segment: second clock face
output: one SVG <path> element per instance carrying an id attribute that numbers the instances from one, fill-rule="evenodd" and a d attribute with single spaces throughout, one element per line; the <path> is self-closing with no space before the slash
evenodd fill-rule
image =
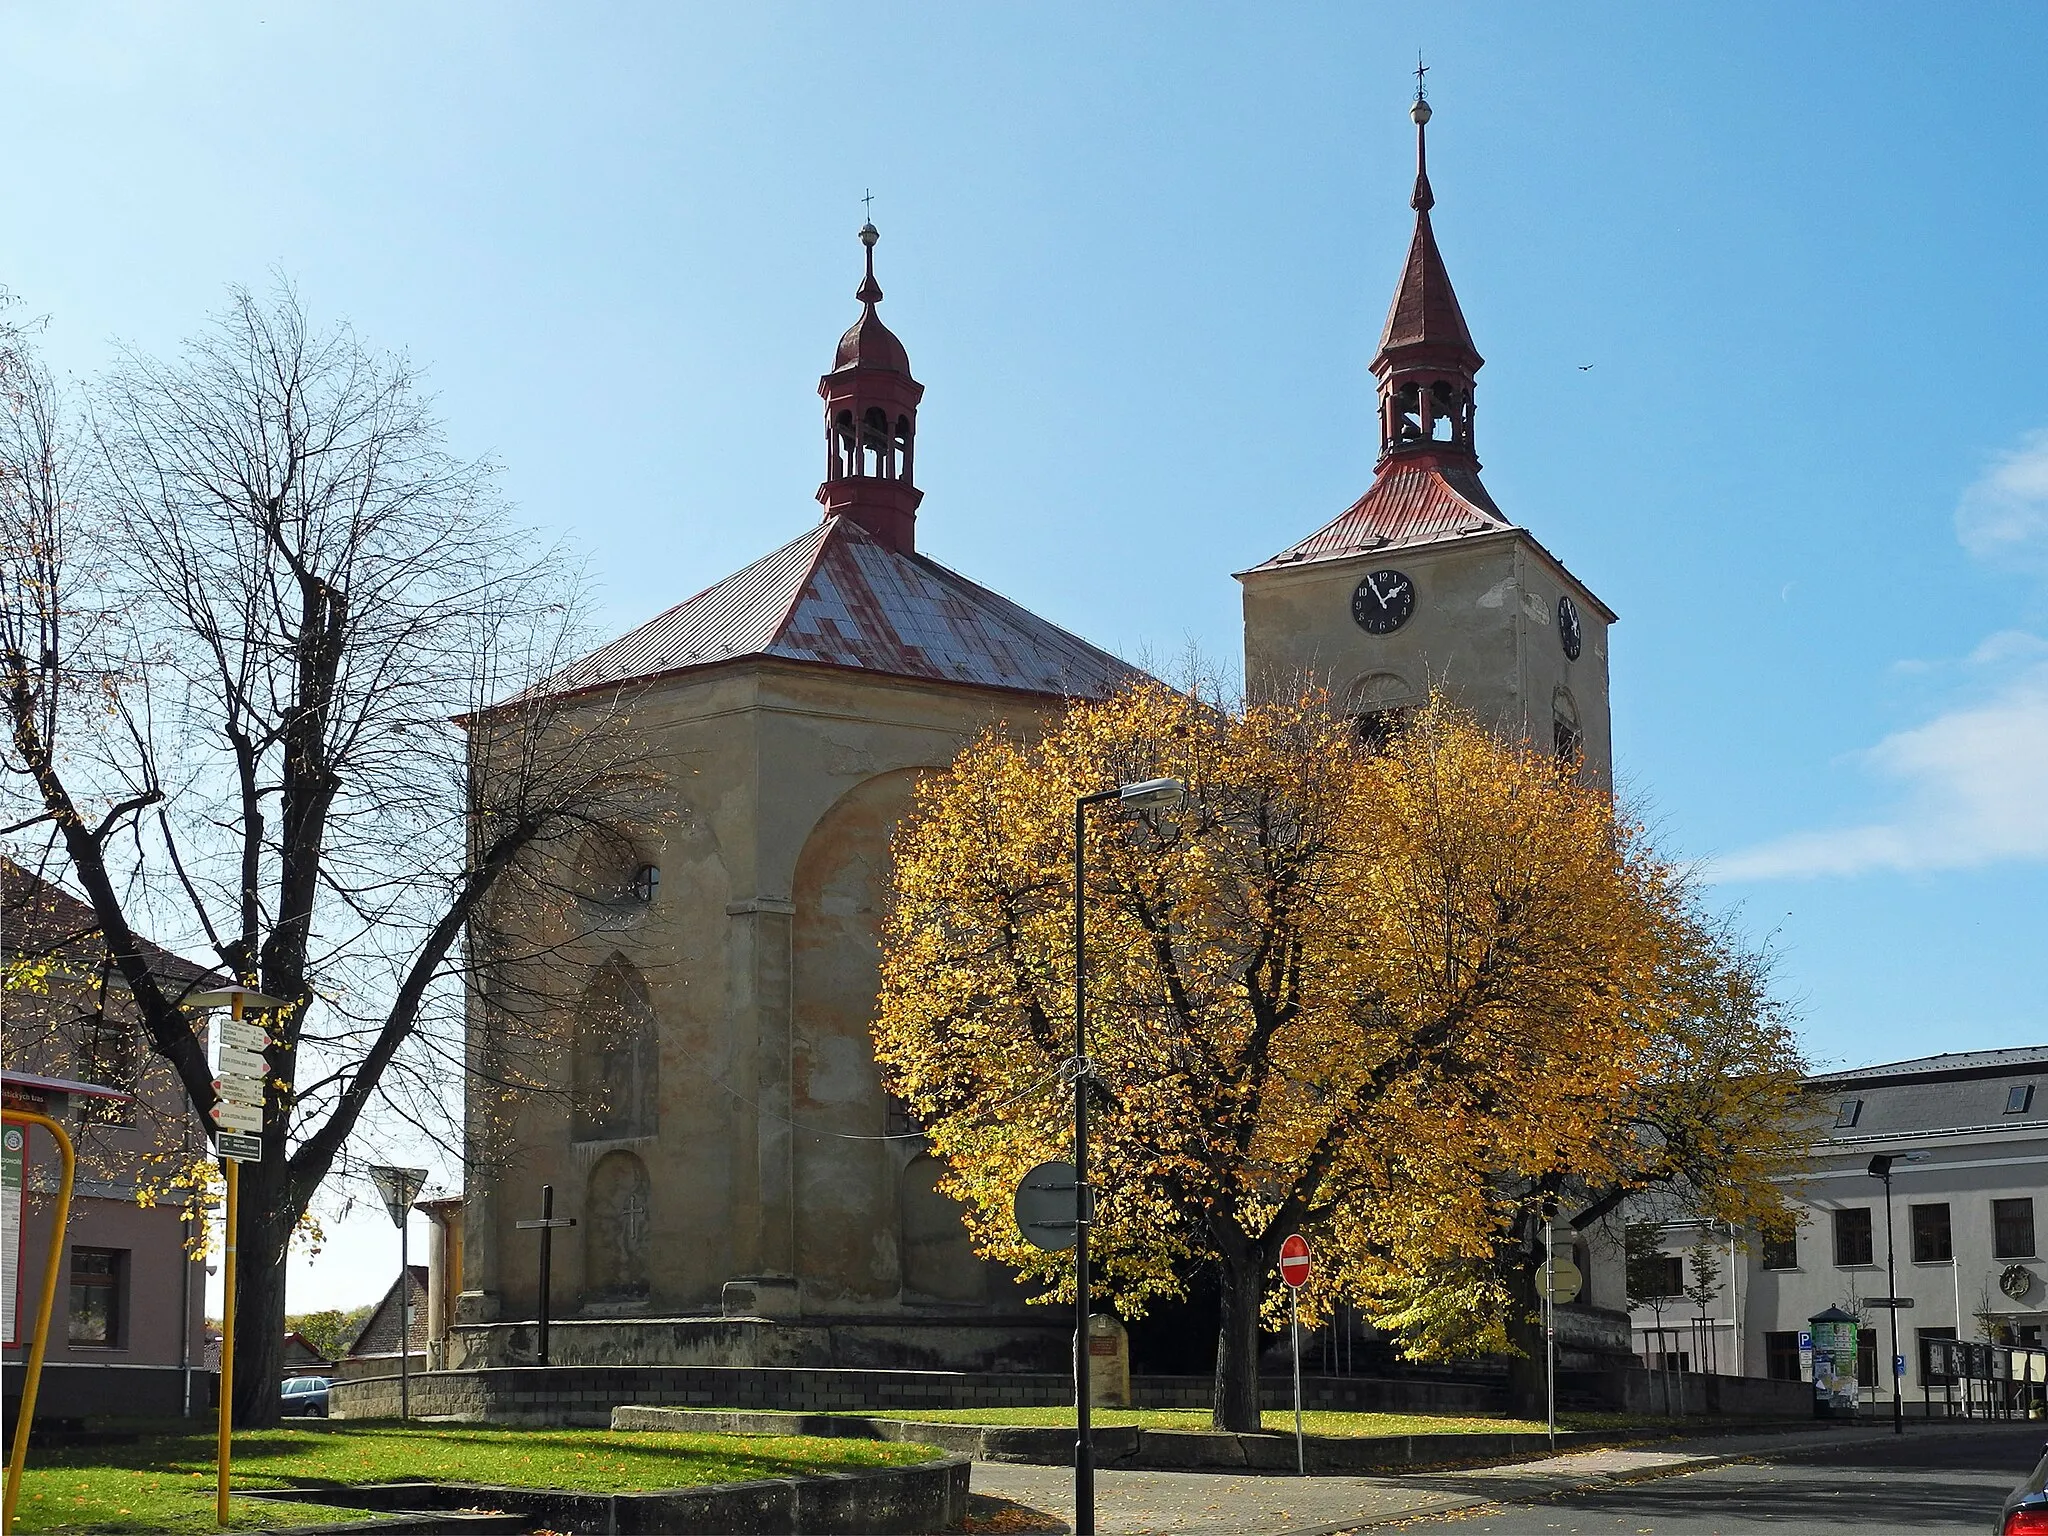
<path id="1" fill-rule="evenodd" d="M 1575 661 L 1580 657 L 1582 649 L 1582 633 L 1579 613 L 1571 597 L 1567 595 L 1560 597 L 1557 608 L 1557 624 L 1562 647 L 1568 658 Z"/>
<path id="2" fill-rule="evenodd" d="M 1356 588 L 1352 601 L 1352 614 L 1356 623 L 1370 634 L 1388 634 L 1400 628 L 1413 613 L 1415 598 L 1415 585 L 1404 573 L 1391 569 L 1383 569 L 1369 574 Z"/>

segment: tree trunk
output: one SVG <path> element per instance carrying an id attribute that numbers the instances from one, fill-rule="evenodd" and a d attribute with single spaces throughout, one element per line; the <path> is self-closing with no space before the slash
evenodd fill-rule
<path id="1" fill-rule="evenodd" d="M 260 1163 L 245 1163 L 239 1176 L 236 1281 L 236 1320 L 232 1420 L 238 1428 L 270 1427 L 280 1422 L 286 1299 L 286 1255 L 298 1213 L 291 1209 L 289 1176 L 282 1160 L 272 1158 Z"/>
<path id="2" fill-rule="evenodd" d="M 1262 1428 L 1259 1403 L 1260 1309 L 1265 1274 L 1254 1247 L 1251 1252 L 1223 1255 L 1220 1267 L 1221 1302 L 1212 1405 L 1212 1424 L 1215 1429 L 1237 1432 L 1255 1432 Z"/>
<path id="3" fill-rule="evenodd" d="M 1509 1275 L 1510 1308 L 1506 1328 L 1508 1339 L 1519 1353 L 1509 1355 L 1507 1366 L 1508 1409 L 1512 1416 L 1528 1419 L 1544 1419 L 1547 1409 L 1547 1392 L 1545 1344 L 1541 1320 L 1541 1300 L 1538 1281 L 1540 1264 L 1519 1262 L 1512 1264 Z"/>

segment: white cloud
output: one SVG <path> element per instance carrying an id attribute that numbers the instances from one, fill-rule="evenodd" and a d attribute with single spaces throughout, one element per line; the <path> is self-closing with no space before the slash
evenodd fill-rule
<path id="1" fill-rule="evenodd" d="M 1958 537 L 1971 554 L 1987 560 L 2033 566 L 2048 565 L 2048 428 L 2026 434 L 2019 447 L 1999 456 L 1982 476 L 1964 492 L 1955 514 Z"/>
<path id="2" fill-rule="evenodd" d="M 1857 757 L 1872 772 L 1899 785 L 1904 793 L 1887 818 L 1861 826 L 1791 834 L 1712 862 L 1710 878 L 1722 882 L 1851 875 L 1874 871 L 1915 871 L 1969 867 L 1997 862 L 2048 860 L 2048 665 L 2035 665 L 1984 703 L 1953 709 L 1920 726 L 1890 736 Z"/>
<path id="3" fill-rule="evenodd" d="M 1851 759 L 1899 791 L 1888 815 L 1863 825 L 1793 833 L 1706 863 L 1709 879 L 1733 882 L 1963 868 L 2010 861 L 2048 861 L 2048 638 L 2009 628 L 1986 636 L 1967 658 L 1978 702 L 1953 705 L 1922 725 L 1893 734 Z M 1998 456 L 1959 499 L 1955 519 L 1958 538 L 1970 553 L 1989 562 L 2048 570 L 2048 427 L 2025 434 L 2016 448 Z M 1943 668 L 1922 660 L 1895 662 L 1894 671 L 1908 675 L 1934 674 Z M 2005 679 L 1984 694 L 1986 673 Z"/>

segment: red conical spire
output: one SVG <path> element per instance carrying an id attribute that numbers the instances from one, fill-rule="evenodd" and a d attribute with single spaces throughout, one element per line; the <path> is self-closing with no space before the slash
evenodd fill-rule
<path id="1" fill-rule="evenodd" d="M 1416 126 L 1417 168 L 1411 203 L 1416 212 L 1415 231 L 1372 368 L 1380 383 L 1381 463 L 1396 452 L 1429 449 L 1475 460 L 1471 432 L 1474 377 L 1484 361 L 1475 348 L 1435 239 L 1429 213 L 1435 201 L 1426 166 L 1426 126 L 1433 114 L 1420 86 L 1410 114 Z"/>
<path id="2" fill-rule="evenodd" d="M 855 295 L 864 307 L 860 318 L 840 338 L 832 371 L 821 378 L 819 392 L 825 402 L 828 451 L 827 477 L 816 493 L 827 518 L 846 515 L 887 546 L 908 554 L 914 550 L 915 513 L 923 495 L 913 484 L 916 413 L 924 388 L 911 375 L 906 349 L 875 312 L 883 293 L 874 273 L 874 248 L 880 236 L 870 221 L 858 233 L 865 250 L 865 275 Z"/>

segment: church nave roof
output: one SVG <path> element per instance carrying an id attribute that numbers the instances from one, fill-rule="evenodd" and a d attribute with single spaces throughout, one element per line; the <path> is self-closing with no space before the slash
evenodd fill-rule
<path id="1" fill-rule="evenodd" d="M 1103 697 L 1139 673 L 1118 658 L 920 554 L 890 548 L 850 518 L 837 516 L 587 656 L 545 685 L 544 692 L 559 693 L 637 680 L 745 657 L 775 658 L 906 677 L 1064 697 Z"/>

